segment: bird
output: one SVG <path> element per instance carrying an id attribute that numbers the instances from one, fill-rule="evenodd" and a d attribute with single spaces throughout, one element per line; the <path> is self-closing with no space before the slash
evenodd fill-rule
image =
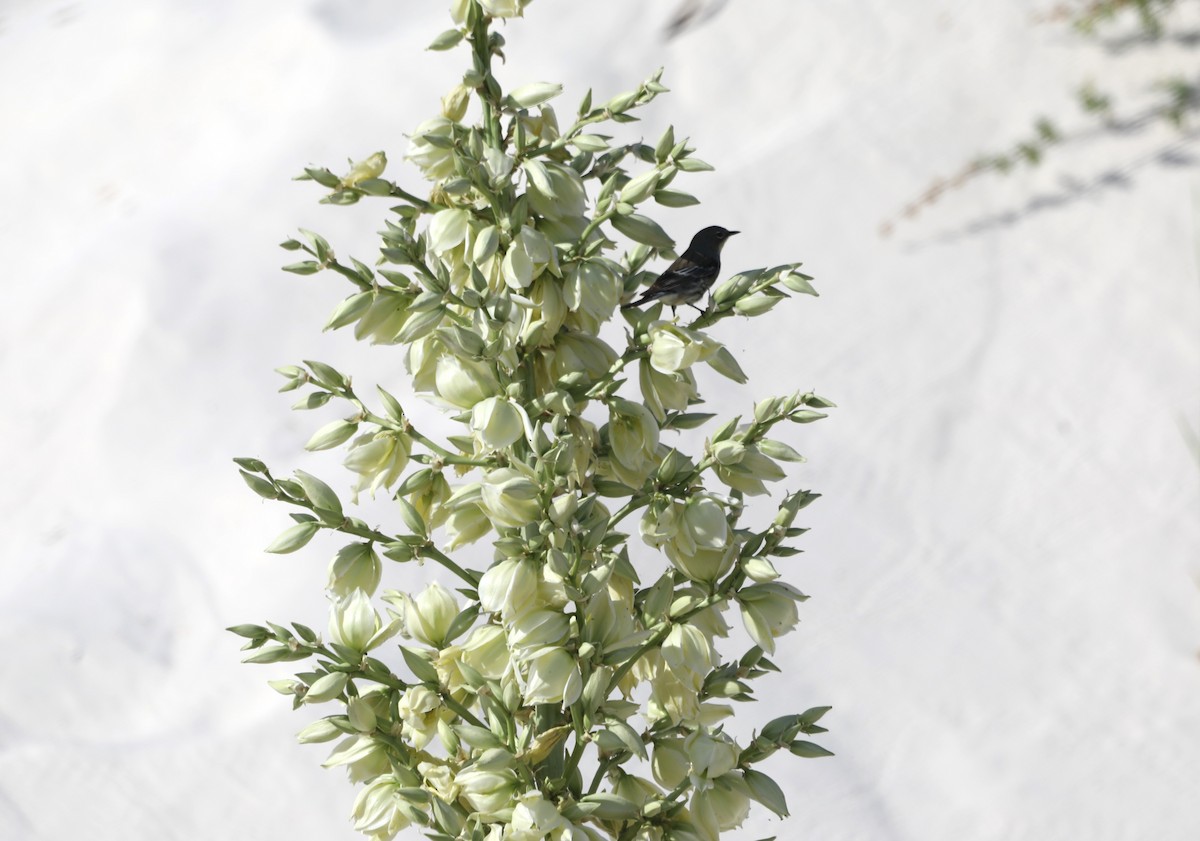
<path id="1" fill-rule="evenodd" d="M 694 236 L 685 252 L 645 290 L 639 298 L 621 305 L 622 309 L 638 306 L 646 302 L 658 300 L 670 307 L 674 316 L 676 306 L 690 305 L 702 314 L 703 310 L 694 305 L 711 287 L 720 272 L 720 253 L 728 238 L 738 233 L 718 226 L 708 226 Z"/>

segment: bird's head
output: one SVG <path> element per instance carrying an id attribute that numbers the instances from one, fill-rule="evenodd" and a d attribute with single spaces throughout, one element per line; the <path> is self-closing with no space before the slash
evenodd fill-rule
<path id="1" fill-rule="evenodd" d="M 708 253 L 719 253 L 728 239 L 740 232 L 725 229 L 719 226 L 709 226 L 698 232 L 693 238 L 688 250 L 697 250 Z"/>

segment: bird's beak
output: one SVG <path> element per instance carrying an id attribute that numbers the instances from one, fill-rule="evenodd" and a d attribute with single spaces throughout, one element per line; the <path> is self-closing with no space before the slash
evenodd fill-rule
<path id="1" fill-rule="evenodd" d="M 732 236 L 740 233 L 740 231 L 728 231 L 728 236 Z"/>

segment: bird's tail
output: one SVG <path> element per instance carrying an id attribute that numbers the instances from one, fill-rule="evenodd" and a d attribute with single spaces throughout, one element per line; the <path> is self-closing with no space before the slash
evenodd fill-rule
<path id="1" fill-rule="evenodd" d="M 626 309 L 638 306 L 646 302 L 650 297 L 647 293 L 643 293 L 640 297 L 623 304 L 619 307 L 622 309 Z"/>

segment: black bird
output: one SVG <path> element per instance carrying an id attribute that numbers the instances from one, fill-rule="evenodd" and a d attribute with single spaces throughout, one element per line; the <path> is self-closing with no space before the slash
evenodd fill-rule
<path id="1" fill-rule="evenodd" d="M 700 300 L 716 280 L 720 270 L 720 253 L 727 239 L 740 232 L 727 230 L 719 226 L 711 226 L 703 229 L 694 236 L 686 251 L 644 291 L 640 297 L 622 305 L 622 309 L 637 306 L 650 301 L 660 300 L 674 311 L 677 306 L 689 305 L 703 313 L 694 303 Z"/>

